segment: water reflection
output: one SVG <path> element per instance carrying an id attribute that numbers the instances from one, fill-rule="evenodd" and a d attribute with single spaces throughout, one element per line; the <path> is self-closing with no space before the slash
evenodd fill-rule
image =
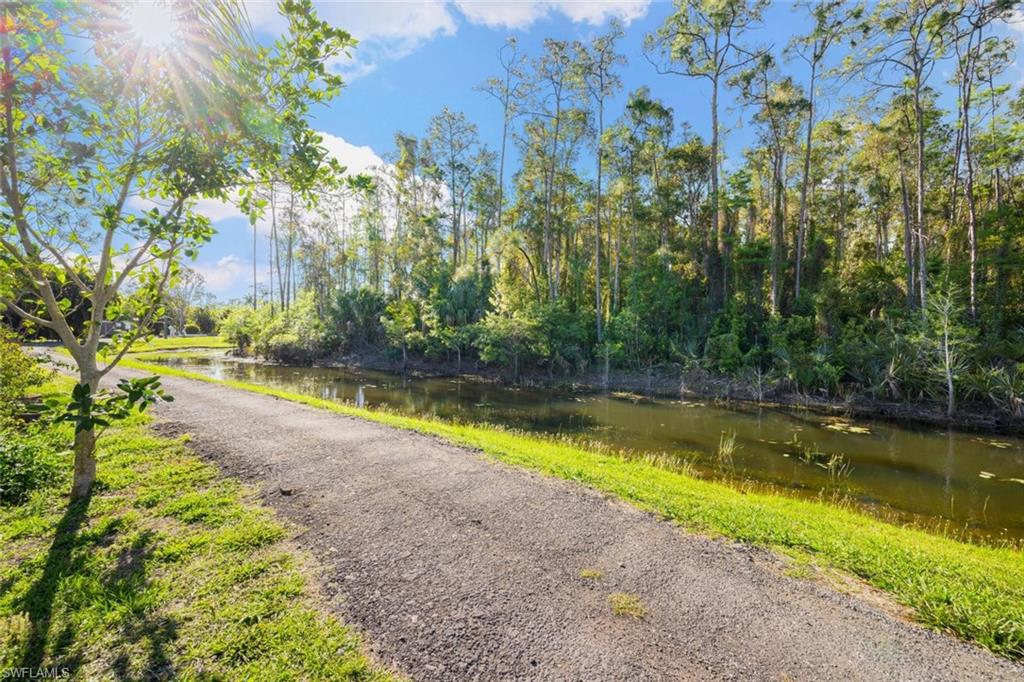
<path id="1" fill-rule="evenodd" d="M 954 527 L 974 529 L 988 534 L 1024 538 L 1024 440 L 1001 436 L 992 437 L 933 428 L 902 427 L 887 422 L 842 420 L 802 412 L 790 413 L 747 406 L 731 410 L 700 402 L 632 400 L 627 397 L 575 394 L 506 387 L 480 382 L 449 379 L 407 379 L 387 374 L 334 369 L 272 366 L 235 360 L 217 352 L 201 357 L 191 354 L 168 358 L 163 361 L 221 379 L 235 379 L 368 407 L 384 406 L 400 412 L 468 422 L 488 422 L 527 431 L 576 438 L 639 454 L 661 453 L 695 463 L 696 468 L 720 475 L 714 456 L 723 433 L 736 433 L 732 464 L 736 476 L 816 494 L 839 486 L 860 501 L 930 518 L 947 519 Z M 835 471 L 838 461 L 849 471 L 844 475 Z"/>

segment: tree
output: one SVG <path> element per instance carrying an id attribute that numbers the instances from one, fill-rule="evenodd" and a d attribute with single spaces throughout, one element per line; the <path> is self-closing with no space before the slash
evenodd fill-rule
<path id="1" fill-rule="evenodd" d="M 946 396 L 946 407 L 947 417 L 952 418 L 956 410 L 956 382 L 964 371 L 966 358 L 970 343 L 969 331 L 961 324 L 963 309 L 959 303 L 957 290 L 948 285 L 942 289 L 933 292 L 926 310 L 926 331 L 923 341 L 929 357 L 928 366 L 940 376 Z"/>
<path id="2" fill-rule="evenodd" d="M 927 253 L 928 233 L 926 221 L 927 168 L 926 149 L 926 118 L 928 80 L 937 62 L 948 46 L 948 30 L 952 17 L 944 0 L 890 0 L 879 4 L 874 13 L 864 25 L 863 32 L 869 36 L 869 49 L 859 62 L 854 61 L 855 67 L 868 73 L 867 80 L 875 86 L 909 90 L 913 110 L 914 150 L 916 186 L 914 219 L 916 226 L 919 253 L 917 254 L 919 271 L 917 277 L 919 301 L 922 307 L 927 306 Z M 906 77 L 895 81 L 890 80 L 893 71 Z"/>
<path id="3" fill-rule="evenodd" d="M 578 68 L 581 72 L 580 78 L 587 95 L 593 103 L 597 112 L 596 145 L 596 185 L 594 249 L 594 268 L 596 335 L 599 344 L 602 340 L 602 307 L 600 263 L 601 254 L 602 178 L 604 159 L 605 101 L 621 88 L 621 81 L 613 70 L 615 66 L 625 62 L 625 58 L 615 52 L 615 44 L 623 35 L 622 23 L 614 22 L 609 33 L 594 40 L 589 49 L 579 43 L 576 47 Z"/>
<path id="4" fill-rule="evenodd" d="M 162 6 L 186 50 L 147 44 L 128 21 L 125 6 L 82 3 L 2 3 L 3 44 L 0 188 L 5 209 L 0 224 L 0 302 L 29 323 L 55 332 L 78 366 L 80 419 L 76 427 L 73 499 L 88 495 L 96 476 L 95 431 L 86 410 L 102 379 L 161 314 L 164 292 L 179 274 L 181 259 L 193 256 L 213 232 L 208 221 L 193 210 L 198 198 L 233 199 L 233 191 L 248 181 L 253 170 L 317 164 L 327 153 L 304 121 L 305 107 L 334 95 L 342 83 L 325 65 L 354 44 L 348 34 L 320 22 L 307 0 L 284 0 L 280 6 L 290 28 L 272 49 L 256 46 L 242 9 L 229 0 L 200 4 L 172 2 Z M 100 365 L 101 323 L 109 317 L 131 322 L 131 329 L 113 340 L 105 367 Z M 67 321 L 72 309 L 63 288 L 77 290 L 90 310 L 88 323 L 78 334 Z"/>
<path id="5" fill-rule="evenodd" d="M 676 0 L 676 10 L 655 33 L 648 35 L 645 41 L 645 52 L 661 73 L 669 73 L 707 80 L 711 86 L 710 110 L 711 114 L 711 217 L 708 241 L 711 247 L 707 253 L 704 267 L 714 307 L 718 308 L 724 297 L 724 279 L 721 268 L 718 236 L 720 217 L 719 172 L 721 160 L 719 110 L 720 89 L 724 79 L 758 59 L 762 51 L 749 49 L 739 42 L 740 38 L 759 22 L 768 0 Z"/>
<path id="6" fill-rule="evenodd" d="M 430 121 L 429 136 L 432 148 L 438 157 L 443 177 L 449 193 L 452 248 L 452 263 L 458 267 L 460 260 L 460 229 L 465 206 L 466 193 L 472 179 L 472 170 L 471 161 L 474 150 L 478 143 L 476 125 L 468 122 L 463 112 L 454 112 L 446 107 Z M 461 260 L 465 260 L 465 253 Z"/>
<path id="7" fill-rule="evenodd" d="M 800 202 L 795 260 L 795 297 L 799 299 L 801 291 L 803 258 L 808 220 L 808 201 L 815 109 L 816 85 L 818 74 L 829 48 L 842 37 L 849 26 L 849 22 L 860 17 L 862 10 L 860 6 L 844 11 L 846 4 L 843 0 L 816 0 L 812 3 L 803 3 L 813 16 L 814 26 L 809 35 L 797 37 L 788 48 L 806 62 L 810 70 L 806 114 L 806 134 L 800 196 Z"/>
<path id="8" fill-rule="evenodd" d="M 534 126 L 527 134 L 533 134 L 538 140 L 537 150 L 546 156 L 543 177 L 543 221 L 542 266 L 548 285 L 548 294 L 551 301 L 558 298 L 558 279 L 554 264 L 553 205 L 560 158 L 560 144 L 568 118 L 573 119 L 567 112 L 578 89 L 572 54 L 569 43 L 546 38 L 544 55 L 532 64 L 537 87 L 534 91 L 536 115 L 550 123 L 550 131 Z"/>
<path id="9" fill-rule="evenodd" d="M 189 313 L 197 302 L 203 298 L 205 281 L 200 273 L 190 267 L 182 267 L 178 276 L 168 288 L 165 297 L 166 304 L 178 334 L 183 333 L 188 320 Z"/>
<path id="10" fill-rule="evenodd" d="M 406 372 L 409 344 L 419 337 L 417 322 L 417 310 L 415 304 L 409 299 L 391 301 L 387 306 L 385 314 L 381 316 L 380 320 L 388 339 L 400 346 L 402 353 L 402 372 Z"/>
<path id="11" fill-rule="evenodd" d="M 502 128 L 497 183 L 497 205 L 496 228 L 501 229 L 504 204 L 504 190 L 507 143 L 511 125 L 530 93 L 530 85 L 524 78 L 525 57 L 518 52 L 518 42 L 514 36 L 509 36 L 498 52 L 498 58 L 503 74 L 499 77 L 490 79 L 480 88 L 498 101 L 502 108 Z"/>
<path id="12" fill-rule="evenodd" d="M 753 118 L 763 126 L 763 140 L 769 152 L 772 165 L 772 180 L 771 235 L 772 249 L 771 266 L 770 307 L 772 315 L 779 314 L 781 300 L 781 271 L 784 247 L 784 215 L 783 202 L 785 191 L 785 161 L 787 149 L 793 144 L 797 130 L 797 117 L 807 106 L 807 101 L 798 87 L 788 78 L 774 79 L 774 61 L 766 55 L 751 69 L 740 74 L 737 79 L 745 100 L 759 107 Z"/>

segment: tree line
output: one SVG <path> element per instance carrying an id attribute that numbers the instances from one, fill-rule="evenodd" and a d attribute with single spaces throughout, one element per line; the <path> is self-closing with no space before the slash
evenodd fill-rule
<path id="1" fill-rule="evenodd" d="M 622 90 L 621 25 L 588 42 L 547 39 L 540 54 L 526 55 L 512 38 L 499 49 L 494 77 L 482 85 L 502 123 L 500 139 L 483 141 L 474 122 L 448 106 L 430 120 L 422 137 L 398 132 L 389 164 L 363 176 L 324 176 L 317 199 L 302 205 L 286 182 L 271 182 L 261 190 L 271 218 L 271 283 L 251 298 L 254 311 L 236 310 L 225 328 L 266 356 L 295 361 L 384 344 L 400 354 L 476 360 L 520 371 L 566 374 L 613 368 L 646 371 L 672 366 L 731 376 L 759 389 L 839 396 L 942 401 L 952 414 L 960 397 L 1024 415 L 1024 296 L 1022 162 L 1024 158 L 1024 90 L 1010 83 L 1016 44 L 1000 33 L 1015 5 L 1004 1 L 918 0 L 867 5 L 828 0 L 801 3 L 810 31 L 769 49 L 759 43 L 765 0 L 682 0 L 643 45 L 652 76 L 709 92 L 709 129 L 697 130 L 643 86 L 627 94 L 624 110 L 611 109 Z M 725 96 L 739 104 L 744 122 L 756 130 L 755 140 L 739 155 L 726 155 L 722 119 Z"/>

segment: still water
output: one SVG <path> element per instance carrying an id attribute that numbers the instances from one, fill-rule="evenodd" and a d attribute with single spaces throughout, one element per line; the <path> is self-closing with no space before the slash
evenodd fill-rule
<path id="1" fill-rule="evenodd" d="M 838 490 L 857 501 L 898 519 L 944 525 L 951 530 L 1018 540 L 1024 538 L 1024 439 L 1006 436 L 965 433 L 934 427 L 900 426 L 883 421 L 838 419 L 809 413 L 750 408 L 722 408 L 709 403 L 666 400 L 637 400 L 626 397 L 513 388 L 469 380 L 405 378 L 377 372 L 269 365 L 236 360 L 219 351 L 206 354 L 165 354 L 161 362 L 222 379 L 235 379 L 327 399 L 388 408 L 409 414 L 505 425 L 522 431 L 578 438 L 639 454 L 656 453 L 691 461 L 698 472 L 717 477 L 750 480 L 811 496 Z M 735 435 L 735 448 L 729 463 L 716 457 L 723 434 Z"/>

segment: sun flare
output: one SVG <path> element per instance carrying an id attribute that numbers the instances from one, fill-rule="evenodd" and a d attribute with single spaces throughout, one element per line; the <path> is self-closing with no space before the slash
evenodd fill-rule
<path id="1" fill-rule="evenodd" d="M 130 31 L 143 48 L 155 51 L 164 51 L 173 45 L 179 38 L 180 23 L 174 7 L 168 3 L 157 0 L 136 0 L 127 6 L 125 18 Z"/>

